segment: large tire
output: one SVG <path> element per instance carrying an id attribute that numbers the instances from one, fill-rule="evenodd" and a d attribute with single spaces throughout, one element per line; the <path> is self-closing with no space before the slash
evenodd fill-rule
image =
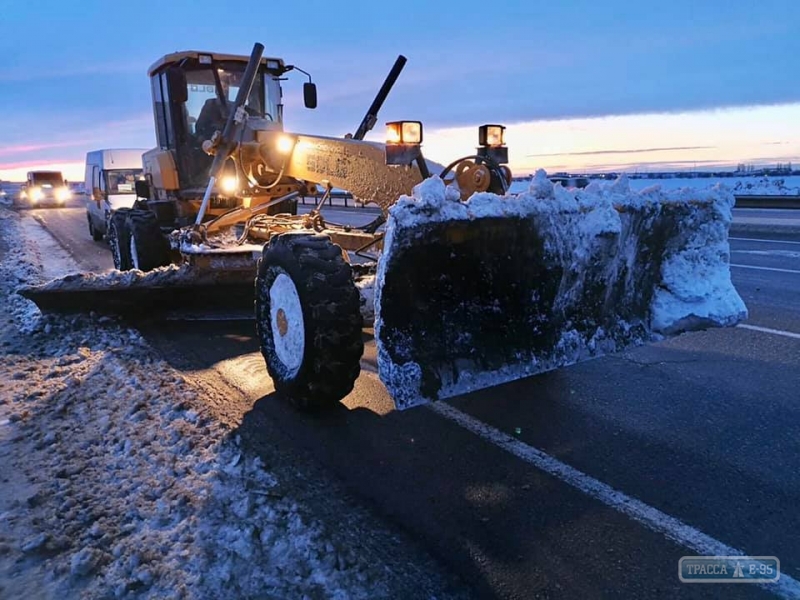
<path id="1" fill-rule="evenodd" d="M 103 233 L 96 230 L 92 221 L 91 216 L 87 215 L 88 224 L 89 230 L 90 235 L 94 241 L 101 241 L 103 237 Z"/>
<path id="2" fill-rule="evenodd" d="M 351 267 L 344 261 L 341 248 L 331 242 L 329 236 L 307 232 L 289 232 L 272 237 L 263 250 L 255 285 L 256 328 L 267 369 L 279 394 L 286 397 L 301 410 L 329 409 L 350 393 L 360 372 L 360 359 L 363 353 L 362 321 L 359 292 L 353 282 Z"/>
<path id="3" fill-rule="evenodd" d="M 127 214 L 132 210 L 127 208 L 119 208 L 112 213 L 108 223 L 108 240 L 115 268 L 121 271 L 126 271 L 132 269 L 132 264 L 130 254 L 130 234 L 127 225 Z"/>
<path id="4" fill-rule="evenodd" d="M 145 209 L 133 209 L 128 212 L 126 219 L 126 224 L 129 235 L 129 253 L 131 261 L 131 268 L 143 271 L 149 271 L 170 264 L 170 248 L 166 236 L 162 233 L 156 216 L 152 211 Z"/>

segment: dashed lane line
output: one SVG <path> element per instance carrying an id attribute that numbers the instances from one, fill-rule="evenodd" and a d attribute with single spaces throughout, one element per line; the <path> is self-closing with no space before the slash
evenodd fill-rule
<path id="1" fill-rule="evenodd" d="M 749 238 L 729 237 L 728 240 L 739 241 L 766 243 L 788 244 L 791 245 L 800 245 L 800 241 L 777 240 L 769 239 Z"/>
<path id="2" fill-rule="evenodd" d="M 800 270 L 785 269 L 779 268 L 748 265 L 737 264 L 731 263 L 730 266 L 733 267 L 749 269 L 788 273 L 796 274 L 800 274 Z"/>

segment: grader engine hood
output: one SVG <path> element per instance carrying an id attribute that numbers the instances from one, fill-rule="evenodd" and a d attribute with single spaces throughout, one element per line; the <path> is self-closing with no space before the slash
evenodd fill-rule
<path id="1" fill-rule="evenodd" d="M 730 279 L 728 233 L 734 196 L 721 190 L 638 193 L 631 192 L 624 179 L 603 190 L 596 184 L 582 191 L 568 191 L 551 183 L 541 171 L 526 194 L 502 196 L 482 192 L 464 203 L 436 177 L 427 180 L 390 210 L 382 260 L 379 264 L 375 292 L 375 326 L 379 375 L 400 409 L 485 388 L 688 331 L 734 325 L 748 314 Z"/>
<path id="2" fill-rule="evenodd" d="M 361 200 L 374 202 L 386 211 L 401 195 L 409 193 L 423 179 L 417 166 L 391 166 L 386 164 L 385 148 L 383 144 L 352 139 L 312 136 L 274 131 L 261 131 L 258 135 L 260 157 L 270 171 L 314 183 L 329 181 L 333 187 L 346 190 Z"/>

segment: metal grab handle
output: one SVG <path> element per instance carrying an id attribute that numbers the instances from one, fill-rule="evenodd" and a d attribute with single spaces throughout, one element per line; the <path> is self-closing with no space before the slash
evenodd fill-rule
<path id="1" fill-rule="evenodd" d="M 221 135 L 219 144 L 209 171 L 209 181 L 195 223 L 196 227 L 201 223 L 209 204 L 212 191 L 223 165 L 230 155 L 236 143 L 236 130 L 243 120 L 244 106 L 252 90 L 257 74 L 259 65 L 264 49 L 264 44 L 256 43 L 253 48 L 232 108 L 229 113 Z"/>

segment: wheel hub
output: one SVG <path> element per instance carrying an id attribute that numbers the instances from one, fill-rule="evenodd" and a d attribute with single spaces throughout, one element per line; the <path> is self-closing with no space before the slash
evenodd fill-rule
<path id="1" fill-rule="evenodd" d="M 269 290 L 270 304 L 270 319 L 276 355 L 290 373 L 290 377 L 294 376 L 299 370 L 303 360 L 305 348 L 305 335 L 304 322 L 301 302 L 294 282 L 286 273 L 282 272 L 276 277 Z"/>
<path id="2" fill-rule="evenodd" d="M 131 259 L 133 266 L 133 268 L 138 270 L 140 268 L 139 264 L 138 255 L 135 239 L 133 235 L 131 235 L 130 240 L 130 249 Z"/>
<path id="3" fill-rule="evenodd" d="M 288 331 L 288 321 L 285 312 L 283 308 L 279 308 L 277 314 L 277 323 L 279 332 L 281 337 L 286 335 Z"/>

